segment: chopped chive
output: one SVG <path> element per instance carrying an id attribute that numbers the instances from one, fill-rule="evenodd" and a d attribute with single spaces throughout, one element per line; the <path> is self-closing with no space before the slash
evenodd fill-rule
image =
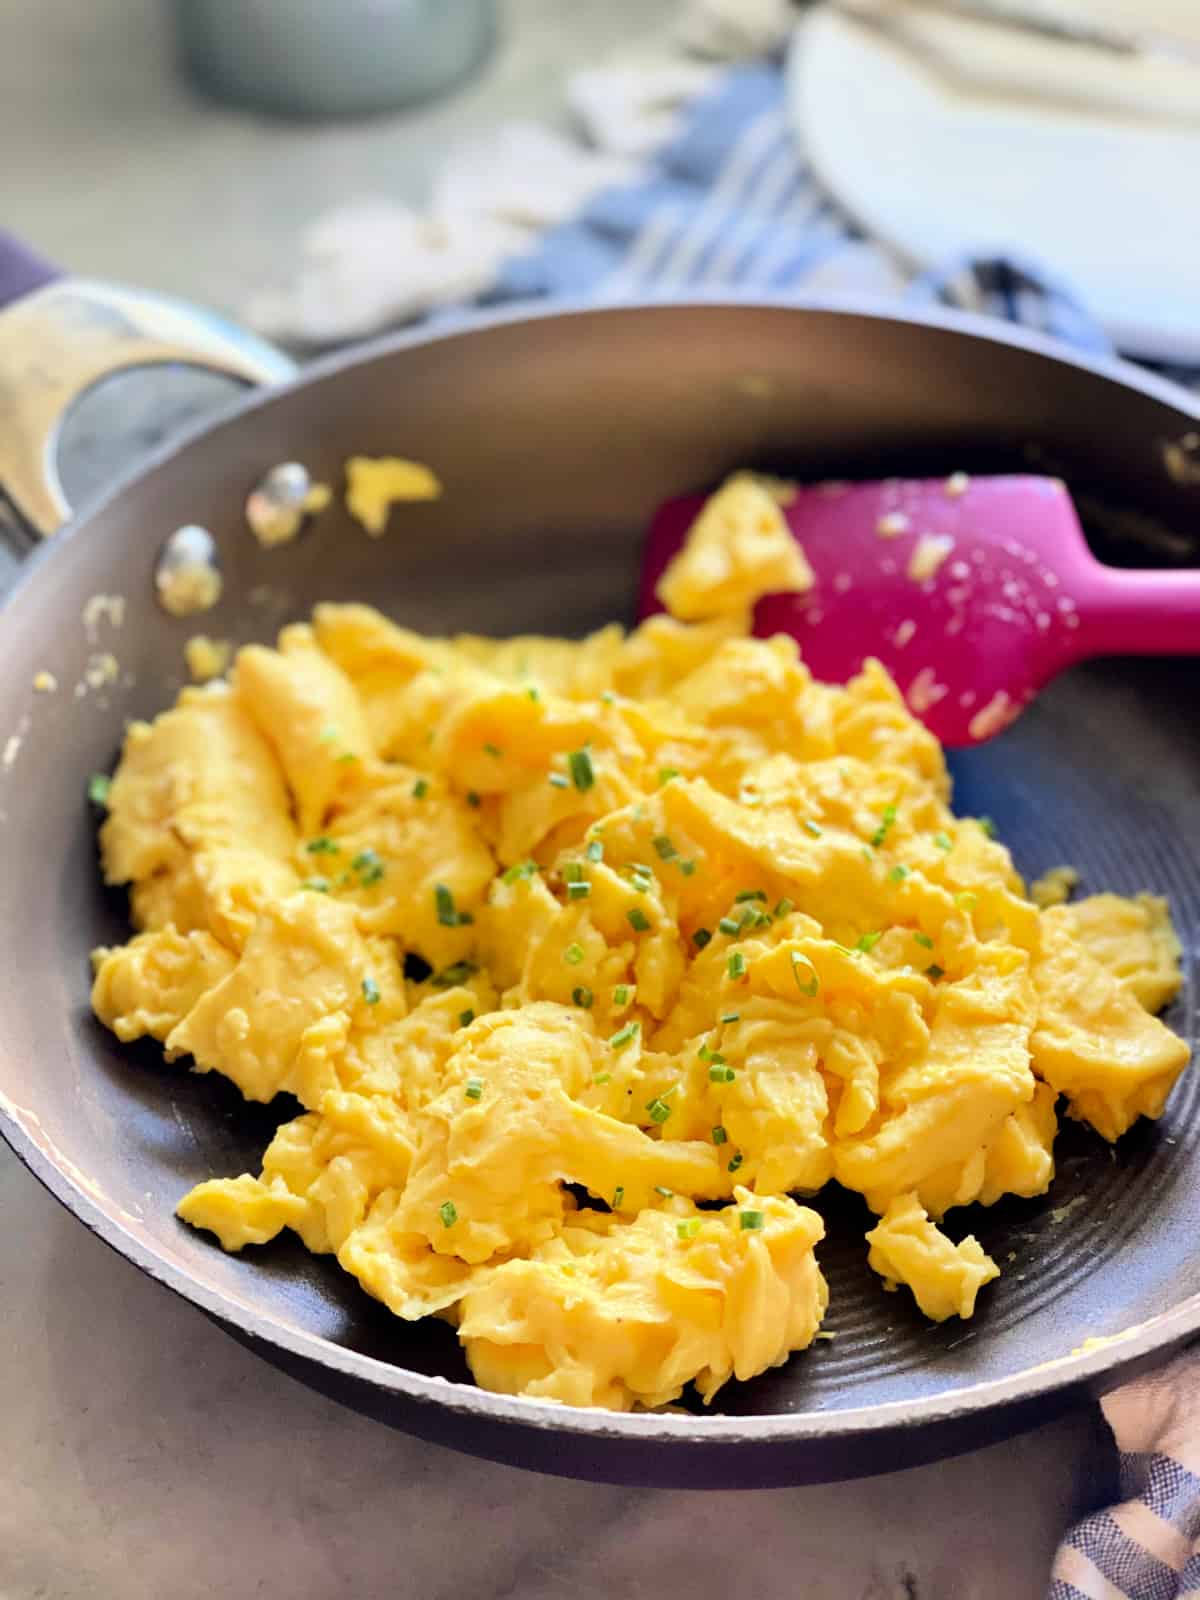
<path id="1" fill-rule="evenodd" d="M 872 950 L 882 937 L 882 932 L 878 931 L 865 934 L 857 941 L 856 950 L 866 953 Z"/>
<path id="2" fill-rule="evenodd" d="M 934 835 L 934 842 L 936 846 L 944 851 L 952 850 L 953 842 L 949 835 L 943 831 L 940 831 Z"/>
<path id="3" fill-rule="evenodd" d="M 726 1025 L 735 1023 L 740 1020 L 740 1013 L 736 1011 L 732 1011 L 724 1014 L 719 1018 L 720 1023 Z"/>
<path id="4" fill-rule="evenodd" d="M 698 950 L 703 950 L 712 941 L 712 935 L 711 931 L 702 927 L 694 931 L 692 937 L 692 941 Z"/>
<path id="5" fill-rule="evenodd" d="M 739 904 L 752 901 L 767 902 L 768 897 L 765 892 L 760 889 L 745 889 L 738 892 L 735 896 L 735 903 Z"/>
<path id="6" fill-rule="evenodd" d="M 646 1105 L 652 1124 L 661 1125 L 667 1121 L 671 1113 L 671 1107 L 663 1098 L 657 1097 Z"/>
<path id="7" fill-rule="evenodd" d="M 668 836 L 659 834 L 653 838 L 652 843 L 655 850 L 661 860 L 668 861 L 678 856 L 678 851 Z"/>
<path id="8" fill-rule="evenodd" d="M 581 862 L 567 862 L 562 869 L 562 877 L 566 883 L 576 883 L 584 881 L 584 872 Z"/>
<path id="9" fill-rule="evenodd" d="M 485 742 L 483 746 L 484 752 L 496 759 L 503 759 L 503 751 L 493 743 L 489 742 Z"/>
<path id="10" fill-rule="evenodd" d="M 614 1210 L 619 1209 L 623 1203 L 625 1194 L 625 1190 L 623 1186 L 617 1186 L 614 1191 L 613 1198 L 611 1204 Z"/>
<path id="11" fill-rule="evenodd" d="M 627 921 L 637 932 L 647 932 L 651 926 L 649 920 L 640 908 L 634 907 L 627 912 Z"/>
<path id="12" fill-rule="evenodd" d="M 439 1208 L 439 1215 L 444 1226 L 448 1228 L 454 1225 L 458 1219 L 458 1215 L 456 1207 L 452 1201 L 446 1200 Z"/>
<path id="13" fill-rule="evenodd" d="M 592 788 L 595 782 L 594 771 L 589 751 L 585 748 L 568 753 L 567 760 L 571 780 L 578 791 L 584 792 Z"/>
<path id="14" fill-rule="evenodd" d="M 594 1074 L 592 1082 L 596 1086 L 603 1086 L 611 1081 L 611 1073 L 605 1072 Z"/>
<path id="15" fill-rule="evenodd" d="M 799 952 L 794 951 L 790 954 L 793 973 L 797 986 L 801 993 L 808 997 L 813 997 L 819 992 L 820 984 L 819 976 L 811 961 Z M 806 967 L 811 974 L 811 980 L 802 983 L 800 974 L 802 966 Z"/>
<path id="16" fill-rule="evenodd" d="M 902 864 L 898 864 L 891 869 L 888 875 L 890 881 L 897 882 L 902 881 L 910 875 L 911 869 Z"/>
<path id="17" fill-rule="evenodd" d="M 814 837 L 819 837 L 823 836 L 823 831 L 817 823 L 810 819 L 804 819 L 803 824 L 804 828 Z"/>
<path id="18" fill-rule="evenodd" d="M 427 796 L 429 789 L 428 781 L 424 778 L 419 778 L 414 784 L 412 791 L 413 798 L 420 800 Z"/>
<path id="19" fill-rule="evenodd" d="M 453 893 L 446 885 L 440 883 L 435 885 L 434 894 L 438 923 L 448 927 L 457 927 L 471 925 L 474 920 L 473 915 L 456 910 Z"/>
<path id="20" fill-rule="evenodd" d="M 765 1224 L 765 1215 L 762 1211 L 751 1209 L 744 1209 L 739 1212 L 740 1227 L 741 1231 L 757 1231 L 762 1230 Z"/>
<path id="21" fill-rule="evenodd" d="M 531 686 L 526 689 L 526 693 L 531 702 L 536 703 L 540 700 L 539 689 L 535 686 Z"/>
<path id="22" fill-rule="evenodd" d="M 467 792 L 465 799 L 469 806 L 476 809 L 480 807 L 481 803 L 481 798 L 477 791 L 471 790 Z"/>
<path id="23" fill-rule="evenodd" d="M 736 937 L 741 931 L 741 924 L 739 920 L 728 917 L 723 917 L 719 920 L 718 927 L 720 932 L 730 937 Z"/>
<path id="24" fill-rule="evenodd" d="M 724 1145 L 727 1141 L 728 1137 L 727 1131 L 723 1125 L 714 1125 L 711 1130 L 712 1143 L 716 1146 Z"/>
<path id="25" fill-rule="evenodd" d="M 631 990 L 629 985 L 622 984 L 614 987 L 613 994 L 613 1002 L 615 1006 L 623 1007 L 629 1003 L 631 996 Z"/>
<path id="26" fill-rule="evenodd" d="M 351 866 L 359 875 L 360 886 L 369 887 L 380 881 L 384 875 L 384 865 L 377 851 L 372 848 L 368 848 L 359 852 L 352 860 Z"/>
<path id="27" fill-rule="evenodd" d="M 864 845 L 861 851 L 863 858 L 869 863 L 873 862 L 874 856 L 872 847 Z"/>
<path id="28" fill-rule="evenodd" d="M 680 1240 L 685 1242 L 697 1236 L 701 1227 L 703 1218 L 698 1217 L 682 1219 L 677 1222 L 677 1234 Z"/>
<path id="29" fill-rule="evenodd" d="M 926 975 L 935 981 L 941 978 L 945 975 L 945 970 L 939 965 L 935 963 L 926 968 Z"/>
<path id="30" fill-rule="evenodd" d="M 594 998 L 592 990 L 586 986 L 576 986 L 572 992 L 573 1003 L 585 1009 L 589 1009 L 592 1005 Z"/>
<path id="31" fill-rule="evenodd" d="M 924 948 L 931 949 L 934 947 L 934 942 L 931 937 L 920 931 L 913 932 L 914 941 Z"/>
<path id="32" fill-rule="evenodd" d="M 593 839 L 587 844 L 585 853 L 588 860 L 594 863 L 598 863 L 602 861 L 604 856 L 604 847 L 602 842 L 597 839 Z"/>
<path id="33" fill-rule="evenodd" d="M 625 1025 L 609 1039 L 608 1043 L 615 1050 L 621 1050 L 635 1039 L 640 1031 L 640 1024 L 635 1021 Z"/>
<path id="34" fill-rule="evenodd" d="M 378 1004 L 382 995 L 377 981 L 372 977 L 368 976 L 362 980 L 361 988 L 363 996 L 367 1004 L 372 1005 Z"/>
<path id="35" fill-rule="evenodd" d="M 734 1069 L 723 1063 L 713 1063 L 709 1068 L 709 1080 L 715 1083 L 730 1083 L 735 1081 L 736 1074 Z"/>
<path id="36" fill-rule="evenodd" d="M 530 878 L 536 875 L 538 870 L 537 863 L 530 859 L 510 866 L 502 875 L 502 882 L 507 885 L 511 885 L 521 879 Z"/>
<path id="37" fill-rule="evenodd" d="M 567 777 L 561 773 L 551 772 L 548 779 L 550 785 L 558 789 L 565 789 L 569 787 L 569 781 Z"/>
<path id="38" fill-rule="evenodd" d="M 784 897 L 777 904 L 774 911 L 774 915 L 777 919 L 781 919 L 791 914 L 794 909 L 794 903 L 791 899 Z"/>
<path id="39" fill-rule="evenodd" d="M 86 791 L 88 800 L 98 807 L 107 808 L 111 785 L 111 780 L 108 775 L 96 773 L 89 778 Z"/>
<path id="40" fill-rule="evenodd" d="M 727 972 L 729 977 L 736 979 L 744 976 L 746 969 L 746 963 L 744 954 L 738 950 L 729 955 L 727 963 Z"/>
<path id="41" fill-rule="evenodd" d="M 737 1171 L 742 1165 L 744 1161 L 744 1157 L 743 1153 L 739 1151 L 734 1153 L 729 1162 L 727 1168 L 727 1172 L 731 1174 Z"/>
<path id="42" fill-rule="evenodd" d="M 996 830 L 996 825 L 993 819 L 988 816 L 981 816 L 976 819 L 978 825 L 988 838 L 995 838 Z"/>
<path id="43" fill-rule="evenodd" d="M 478 1078 L 473 1077 L 467 1080 L 465 1088 L 465 1097 L 470 1100 L 478 1101 L 481 1098 L 483 1090 L 483 1082 Z"/>
<path id="44" fill-rule="evenodd" d="M 585 958 L 585 953 L 582 946 L 576 942 L 572 942 L 564 949 L 563 958 L 566 963 L 573 966 L 581 963 Z"/>
<path id="45" fill-rule="evenodd" d="M 434 976 L 431 980 L 434 987 L 442 989 L 455 988 L 478 970 L 471 962 L 464 960 L 453 964 Z"/>
<path id="46" fill-rule="evenodd" d="M 880 825 L 875 832 L 871 841 L 872 845 L 877 848 L 883 844 L 896 819 L 898 809 L 892 803 L 884 808 Z"/>
<path id="47" fill-rule="evenodd" d="M 680 776 L 679 770 L 672 767 L 664 767 L 659 769 L 658 776 L 659 785 L 663 786 L 670 782 L 671 780 Z"/>
<path id="48" fill-rule="evenodd" d="M 475 1013 L 473 1009 L 468 1008 L 459 1013 L 459 1019 L 460 1026 L 469 1026 L 475 1019 Z"/>
<path id="49" fill-rule="evenodd" d="M 569 900 L 577 900 L 590 897 L 592 885 L 587 882 L 572 882 L 567 885 L 567 892 Z"/>
<path id="50" fill-rule="evenodd" d="M 330 890 L 330 884 L 328 878 L 321 876 L 317 876 L 304 880 L 301 884 L 301 888 L 314 892 L 328 894 Z"/>
<path id="51" fill-rule="evenodd" d="M 358 761 L 359 757 L 355 752 L 345 752 L 337 757 L 337 764 L 345 764 Z"/>
<path id="52" fill-rule="evenodd" d="M 654 1189 L 655 1193 L 665 1198 L 673 1198 L 673 1191 L 665 1186 L 655 1184 Z"/>
<path id="53" fill-rule="evenodd" d="M 701 1061 L 721 1065 L 726 1064 L 726 1058 L 719 1051 L 715 1051 L 705 1042 L 699 1047 L 698 1057 Z"/>
<path id="54" fill-rule="evenodd" d="M 305 847 L 307 853 L 316 855 L 327 854 L 339 854 L 342 847 L 332 839 L 323 835 L 309 841 Z"/>
<path id="55" fill-rule="evenodd" d="M 977 899 L 976 895 L 970 892 L 963 892 L 955 895 L 955 904 L 961 909 L 968 912 L 974 910 L 977 903 Z"/>
<path id="56" fill-rule="evenodd" d="M 679 870 L 686 876 L 691 876 L 697 871 L 697 862 L 693 859 L 688 859 L 679 861 Z"/>

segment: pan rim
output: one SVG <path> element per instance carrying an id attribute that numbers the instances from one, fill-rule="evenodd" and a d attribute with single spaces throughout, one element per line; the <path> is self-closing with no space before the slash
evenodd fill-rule
<path id="1" fill-rule="evenodd" d="M 503 1395 L 455 1380 L 431 1377 L 353 1350 L 240 1303 L 141 1242 L 76 1179 L 45 1138 L 35 1136 L 36 1116 L 21 1110 L 0 1089 L 0 1133 L 25 1166 L 73 1216 L 130 1263 L 227 1327 L 338 1376 L 426 1405 L 546 1432 L 596 1439 L 654 1442 L 684 1454 L 709 1441 L 750 1446 L 799 1444 L 837 1437 L 859 1438 L 899 1429 L 911 1431 L 1087 1386 L 1110 1387 L 1130 1368 L 1178 1345 L 1200 1330 L 1200 1294 L 1092 1347 L 1079 1349 L 1011 1374 L 916 1399 L 843 1409 L 702 1417 L 576 1409 L 525 1397 Z M 172 462 L 198 442 L 297 391 L 412 348 L 489 333 L 497 328 L 584 316 L 610 319 L 697 311 L 774 311 L 929 328 L 1027 352 L 1142 394 L 1174 410 L 1186 423 L 1200 422 L 1200 399 L 1182 387 L 1115 357 L 1080 353 L 1043 334 L 1002 324 L 984 316 L 935 308 L 894 308 L 867 297 L 696 294 L 600 306 L 586 300 L 491 310 L 440 325 L 394 334 L 319 359 L 277 388 L 253 392 L 171 440 L 79 510 L 67 526 L 30 556 L 0 610 L 2 620 L 47 562 L 67 560 L 77 534 L 145 477 Z"/>
<path id="2" fill-rule="evenodd" d="M 941 331 L 1029 353 L 1136 392 L 1180 413 L 1187 423 L 1200 422 L 1200 394 L 1118 356 L 1081 351 L 1052 336 L 983 314 L 941 307 L 896 307 L 869 295 L 788 296 L 775 293 L 728 293 L 694 290 L 672 294 L 671 299 L 644 298 L 603 305 L 577 297 L 545 305 L 490 308 L 447 319 L 437 325 L 390 333 L 318 357 L 279 384 L 246 391 L 220 410 L 183 428 L 74 511 L 65 525 L 26 554 L 15 583 L 0 602 L 0 618 L 8 612 L 43 565 L 74 540 L 81 528 L 113 505 L 134 486 L 199 442 L 292 395 L 350 370 L 384 360 L 407 349 L 431 346 L 508 327 L 583 317 L 610 319 L 701 311 L 768 311 L 825 316 Z"/>

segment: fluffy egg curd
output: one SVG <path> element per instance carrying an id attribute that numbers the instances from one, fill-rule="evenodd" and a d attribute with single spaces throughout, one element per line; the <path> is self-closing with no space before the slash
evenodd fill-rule
<path id="1" fill-rule="evenodd" d="M 1060 1113 L 1115 1141 L 1139 1116 L 1158 1118 L 1189 1051 L 1154 1015 L 1179 988 L 1179 950 L 1163 900 L 1105 895 L 1038 908 L 987 822 L 953 815 L 943 754 L 875 661 L 843 688 L 813 681 L 792 638 L 747 636 L 754 598 L 813 582 L 769 486 L 741 474 L 710 500 L 660 586 L 669 614 L 583 638 L 422 638 L 361 605 L 324 605 L 269 647 L 243 647 L 226 680 L 184 689 L 171 710 L 129 728 L 100 834 L 105 881 L 129 886 L 134 937 L 95 954 L 94 1011 L 122 1041 L 150 1035 L 201 1073 L 221 1072 L 252 1102 L 292 1094 L 304 1111 L 278 1128 L 256 1173 L 203 1181 L 181 1199 L 178 1215 L 234 1252 L 292 1230 L 407 1321 L 437 1315 L 454 1324 L 477 1382 L 500 1392 L 620 1410 L 669 1404 L 691 1383 L 705 1400 L 811 1345 L 826 1309 L 819 1214 L 803 1201 L 832 1180 L 860 1193 L 878 1220 L 867 1236 L 870 1264 L 888 1290 L 904 1285 L 929 1318 L 967 1317 L 998 1268 L 972 1236 L 955 1242 L 939 1225 L 953 1208 L 1046 1191 Z"/>

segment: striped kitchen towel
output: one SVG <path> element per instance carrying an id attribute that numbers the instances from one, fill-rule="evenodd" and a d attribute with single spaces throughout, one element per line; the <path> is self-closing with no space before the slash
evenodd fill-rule
<path id="1" fill-rule="evenodd" d="M 1119 1448 L 1122 1503 L 1086 1517 L 1068 1532 L 1058 1551 L 1046 1600 L 1200 1600 L 1200 1356 L 1189 1350 L 1164 1367 L 1117 1390 L 1101 1402 Z"/>
<path id="2" fill-rule="evenodd" d="M 570 221 L 548 231 L 530 251 L 504 262 L 484 302 L 563 297 L 592 297 L 599 303 L 745 289 L 772 292 L 872 294 L 995 314 L 1093 351 L 1110 351 L 1110 341 L 1064 284 L 1020 257 L 948 263 L 942 270 L 911 278 L 886 248 L 863 235 L 820 187 L 806 161 L 787 110 L 783 70 L 772 60 L 732 68 L 692 104 L 680 132 L 647 165 L 635 182 L 601 191 Z"/>
<path id="3" fill-rule="evenodd" d="M 956 261 L 915 277 L 884 245 L 864 235 L 816 182 L 788 111 L 784 67 L 773 57 L 720 69 L 686 60 L 593 69 L 568 81 L 565 94 L 588 138 L 572 138 L 528 122 L 503 125 L 481 143 L 458 151 L 435 181 L 429 205 L 419 212 L 384 200 L 358 203 L 316 219 L 299 242 L 292 282 L 255 298 L 246 319 L 267 336 L 305 346 L 337 344 L 423 317 L 455 318 L 480 305 L 566 298 L 608 303 L 713 291 L 869 296 L 990 313 L 1098 353 L 1110 351 L 1110 340 L 1065 283 L 1016 252 L 995 259 Z M 1200 374 L 1174 370 L 1168 375 L 1200 386 Z"/>

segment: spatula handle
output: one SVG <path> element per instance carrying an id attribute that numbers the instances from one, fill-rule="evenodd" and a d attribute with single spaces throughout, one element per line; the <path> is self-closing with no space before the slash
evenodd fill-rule
<path id="1" fill-rule="evenodd" d="M 1078 607 L 1079 624 L 1077 630 L 1081 656 L 1120 655 L 1200 654 L 1200 571 L 1126 571 L 1096 565 L 1071 596 Z"/>

